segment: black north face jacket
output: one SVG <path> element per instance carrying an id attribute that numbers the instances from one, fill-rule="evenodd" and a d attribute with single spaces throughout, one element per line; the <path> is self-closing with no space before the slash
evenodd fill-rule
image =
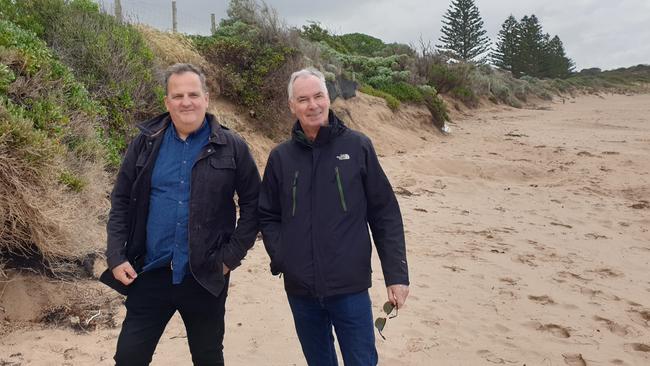
<path id="1" fill-rule="evenodd" d="M 220 294 L 225 282 L 222 270 L 222 262 L 232 270 L 240 265 L 248 250 L 254 243 L 258 230 L 258 217 L 257 202 L 260 184 L 260 177 L 252 156 L 244 140 L 218 123 L 214 115 L 207 113 L 206 117 L 211 129 L 210 140 L 200 153 L 192 169 L 188 230 L 190 272 L 201 285 L 216 296 Z M 118 174 L 111 198 L 111 207 L 107 228 L 107 262 L 110 269 L 128 260 L 138 273 L 143 267 L 146 249 L 146 228 L 148 215 L 152 173 L 165 130 L 172 123 L 168 113 L 164 113 L 138 126 L 141 132 L 130 144 Z M 237 193 L 239 208 L 239 218 L 236 224 L 236 209 L 233 197 Z"/>
<path id="2" fill-rule="evenodd" d="M 291 295 L 321 297 L 358 292 L 371 287 L 371 243 L 368 227 L 369 223 L 382 266 L 386 285 L 409 284 L 403 225 L 399 206 L 390 184 L 380 165 L 370 140 L 364 134 L 348 129 L 330 110 L 328 126 L 321 127 L 314 142 L 307 141 L 298 121 L 293 127 L 292 139 L 276 147 L 270 154 L 264 174 L 259 200 L 260 224 L 266 249 L 271 259 L 272 274 L 284 273 L 285 290 Z"/>

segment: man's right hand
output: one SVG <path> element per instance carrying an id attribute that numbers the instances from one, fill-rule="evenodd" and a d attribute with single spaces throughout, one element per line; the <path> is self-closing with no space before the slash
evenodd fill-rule
<path id="1" fill-rule="evenodd" d="M 127 261 L 117 266 L 112 269 L 113 276 L 118 280 L 125 285 L 130 285 L 134 281 L 137 276 L 137 273 L 128 261 Z"/>

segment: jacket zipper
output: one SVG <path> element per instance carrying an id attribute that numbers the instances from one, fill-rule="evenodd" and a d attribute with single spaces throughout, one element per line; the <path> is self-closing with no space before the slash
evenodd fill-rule
<path id="1" fill-rule="evenodd" d="M 295 171 L 292 187 L 292 217 L 295 216 L 296 206 L 297 183 L 299 174 L 299 171 Z"/>
<path id="2" fill-rule="evenodd" d="M 344 212 L 347 212 L 347 207 L 343 190 L 340 174 L 338 166 L 336 166 L 335 169 L 337 184 L 338 189 L 340 198 L 341 205 L 342 207 Z"/>

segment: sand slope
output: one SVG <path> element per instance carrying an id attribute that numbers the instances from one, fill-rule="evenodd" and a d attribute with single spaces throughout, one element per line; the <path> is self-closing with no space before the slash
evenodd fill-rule
<path id="1" fill-rule="evenodd" d="M 650 95 L 590 97 L 550 104 L 537 110 L 519 110 L 495 107 L 456 116 L 451 136 L 440 136 L 428 123 L 426 110 L 411 107 L 394 116 L 380 99 L 364 96 L 334 105 L 342 118 L 372 137 L 400 201 L 406 228 L 412 285 L 411 295 L 398 317 L 388 321 L 385 332 L 387 340 L 377 340 L 381 365 L 650 365 L 650 232 Z M 280 279 L 271 277 L 262 243 L 258 242 L 241 268 L 233 274 L 228 304 L 225 356 L 229 365 L 304 365 Z M 119 329 L 102 329 L 87 333 L 31 326 L 13 331 L 0 340 L 0 365 L 110 365 Z M 191 364 L 180 318 L 175 317 L 162 337 L 153 365 L 180 365 Z M 375 257 L 372 294 L 377 314 L 386 296 L 378 261 Z M 114 296 L 102 288 L 100 296 Z M 255 144 L 254 135 L 246 139 Z"/>

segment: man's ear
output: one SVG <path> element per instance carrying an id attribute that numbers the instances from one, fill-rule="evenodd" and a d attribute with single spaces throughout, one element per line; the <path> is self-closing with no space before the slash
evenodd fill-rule
<path id="1" fill-rule="evenodd" d="M 295 112 L 292 104 L 290 100 L 289 99 L 288 104 L 289 108 L 291 112 L 291 113 L 295 115 Z"/>

